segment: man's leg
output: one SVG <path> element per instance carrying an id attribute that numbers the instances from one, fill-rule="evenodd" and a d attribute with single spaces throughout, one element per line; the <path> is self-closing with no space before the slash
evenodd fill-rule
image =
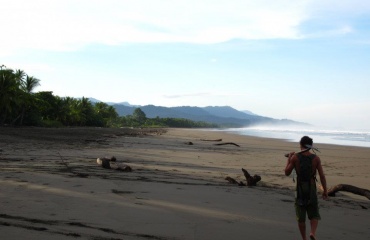
<path id="1" fill-rule="evenodd" d="M 319 212 L 319 207 L 317 203 L 309 206 L 307 210 L 308 217 L 310 220 L 311 230 L 310 234 L 310 238 L 311 240 L 315 240 L 316 238 L 316 231 L 318 226 L 318 222 L 320 218 L 321 219 Z"/>
<path id="2" fill-rule="evenodd" d="M 301 235 L 303 240 L 306 240 L 306 226 L 305 222 L 298 222 L 298 224 L 300 232 Z"/>
<path id="3" fill-rule="evenodd" d="M 310 221 L 311 227 L 311 229 L 310 238 L 314 240 L 316 235 L 316 230 L 318 226 L 318 220 L 316 219 L 311 219 Z"/>
<path id="4" fill-rule="evenodd" d="M 306 240 L 306 226 L 305 222 L 306 216 L 306 208 L 298 205 L 299 204 L 295 203 L 296 216 L 298 223 L 299 230 L 303 240 Z"/>

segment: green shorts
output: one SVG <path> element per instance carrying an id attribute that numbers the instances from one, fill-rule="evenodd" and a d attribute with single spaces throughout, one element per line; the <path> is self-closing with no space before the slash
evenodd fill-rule
<path id="1" fill-rule="evenodd" d="M 315 219 L 320 220 L 321 218 L 319 213 L 319 209 L 317 196 L 316 191 L 316 186 L 313 182 L 309 188 L 309 184 L 303 184 L 301 189 L 306 196 L 310 194 L 310 199 L 311 199 L 309 204 L 303 206 L 298 204 L 298 200 L 296 198 L 295 205 L 296 217 L 298 222 L 305 222 L 306 218 L 306 213 L 310 220 Z"/>
<path id="2" fill-rule="evenodd" d="M 296 202 L 295 204 L 295 208 L 297 221 L 300 222 L 305 222 L 306 218 L 306 212 L 307 214 L 307 215 L 310 220 L 315 219 L 320 220 L 321 218 L 319 212 L 319 208 L 317 203 L 313 203 L 306 206 L 299 206 Z"/>

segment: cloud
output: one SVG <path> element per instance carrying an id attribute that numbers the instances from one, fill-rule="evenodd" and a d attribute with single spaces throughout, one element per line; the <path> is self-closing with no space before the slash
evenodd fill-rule
<path id="1" fill-rule="evenodd" d="M 334 0 L 327 0 L 323 1 L 319 0 L 311 0 L 309 1 L 307 7 L 308 5 L 307 11 L 310 11 L 311 13 L 315 13 L 315 15 L 325 13 L 325 15 L 332 14 L 330 15 L 336 14 L 336 15 L 340 14 L 340 15 L 344 14 L 348 16 L 349 15 L 367 14 L 370 10 L 370 3 L 369 1 L 357 0 L 340 0 L 342 1 Z"/>
<path id="2" fill-rule="evenodd" d="M 10 1 L 0 0 L 0 5 L 7 11 L 2 11 L 0 18 L 4 35 L 0 38 L 0 49 L 4 55 L 6 48 L 9 55 L 13 50 L 26 49 L 41 49 L 63 51 L 74 50 L 89 44 L 107 44 L 112 45 L 130 42 L 180 42 L 203 43 L 214 43 L 227 41 L 236 38 L 254 39 L 277 38 L 293 38 L 297 36 L 296 27 L 305 18 L 302 5 L 285 0 L 265 1 L 213 1 L 207 0 L 203 1 L 189 0 L 185 1 L 151 0 L 126 1 L 110 0 L 103 1 L 91 0 L 35 0 L 31 1 L 15 0 Z"/>
<path id="3" fill-rule="evenodd" d="M 164 0 L 142 0 L 130 1 L 108 0 L 104 1 L 94 0 L 35 0 L 31 1 L 17 0 L 0 0 L 0 5 L 3 9 L 0 19 L 3 34 L 0 40 L 0 55 L 9 55 L 18 50 L 27 49 L 41 49 L 59 51 L 72 51 L 91 44 L 98 44 L 115 45 L 125 43 L 172 42 L 183 42 L 203 44 L 224 42 L 234 39 L 294 39 L 301 38 L 300 27 L 303 23 L 313 18 L 324 18 L 338 12 L 344 15 L 351 11 L 358 14 L 368 12 L 370 5 L 361 0 L 335 2 L 330 0 L 331 5 L 327 1 L 309 0 L 300 1 L 282 0 L 221 0 L 217 1 L 209 0 L 180 0 L 176 1 Z"/>
<path id="4" fill-rule="evenodd" d="M 343 25 L 345 26 L 340 26 L 336 28 L 334 27 L 324 30 L 317 30 L 307 34 L 302 34 L 302 37 L 307 38 L 320 38 L 325 37 L 336 36 L 345 35 L 354 32 L 354 30 L 351 26 L 347 25 Z"/>

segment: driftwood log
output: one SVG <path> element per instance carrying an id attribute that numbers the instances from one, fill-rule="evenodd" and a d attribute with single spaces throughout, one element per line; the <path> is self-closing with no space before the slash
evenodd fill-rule
<path id="1" fill-rule="evenodd" d="M 132 170 L 132 168 L 131 167 L 127 165 L 122 163 L 118 163 L 117 164 L 116 159 L 114 156 L 110 158 L 106 157 L 101 158 L 97 158 L 97 164 L 101 166 L 106 169 L 113 169 L 115 170 L 127 172 L 131 172 Z"/>
<path id="2" fill-rule="evenodd" d="M 328 190 L 328 195 L 334 197 L 335 195 L 338 191 L 342 191 L 349 192 L 354 194 L 363 196 L 369 199 L 370 201 L 370 191 L 366 189 L 359 188 L 351 185 L 343 184 L 339 184 L 333 187 Z"/>
<path id="3" fill-rule="evenodd" d="M 213 144 L 219 146 L 222 145 L 233 145 L 239 147 L 241 146 L 237 144 L 232 142 L 224 142 L 226 143 L 223 143 Z"/>
<path id="4" fill-rule="evenodd" d="M 227 180 L 229 183 L 236 184 L 239 186 L 246 186 L 246 184 L 241 181 L 239 182 L 235 180 L 235 179 L 230 177 L 226 177 L 225 180 Z"/>
<path id="5" fill-rule="evenodd" d="M 220 142 L 223 140 L 221 139 L 199 139 L 202 141 L 211 141 Z"/>
<path id="6" fill-rule="evenodd" d="M 370 200 L 370 190 L 361 188 L 354 186 L 346 184 L 339 184 L 330 188 L 328 191 L 328 195 L 335 198 L 335 194 L 340 191 L 349 192 L 358 195 L 363 196 Z M 251 176 L 248 172 L 248 171 L 243 168 L 242 169 L 243 173 L 247 181 L 247 184 L 245 184 L 241 181 L 239 182 L 229 176 L 225 178 L 229 183 L 236 184 L 239 186 L 256 186 L 257 182 L 261 181 L 261 177 L 258 175 Z M 320 187 L 322 191 L 323 190 L 321 185 Z"/>
<path id="7" fill-rule="evenodd" d="M 262 178 L 258 175 L 251 176 L 248 172 L 248 171 L 243 168 L 242 167 L 242 171 L 247 181 L 247 184 L 245 184 L 241 181 L 239 182 L 234 179 L 230 177 L 227 177 L 224 179 L 231 183 L 236 184 L 240 186 L 256 186 L 257 182 L 259 182 L 261 179 Z"/>

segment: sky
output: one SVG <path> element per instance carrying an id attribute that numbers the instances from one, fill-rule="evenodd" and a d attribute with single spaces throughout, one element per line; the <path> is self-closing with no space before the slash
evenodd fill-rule
<path id="1" fill-rule="evenodd" d="M 0 41 L 0 64 L 13 69 L 22 69 L 29 75 L 40 79 L 40 85 L 35 91 L 50 91 L 61 97 L 92 97 L 105 102 L 128 102 L 133 105 L 182 106 L 230 106 L 238 110 L 248 110 L 259 115 L 280 119 L 289 119 L 312 124 L 319 127 L 330 127 L 345 130 L 370 130 L 370 1 L 358 0 L 216 0 L 28 0 L 0 0 L 0 20 L 1 24 Z"/>

